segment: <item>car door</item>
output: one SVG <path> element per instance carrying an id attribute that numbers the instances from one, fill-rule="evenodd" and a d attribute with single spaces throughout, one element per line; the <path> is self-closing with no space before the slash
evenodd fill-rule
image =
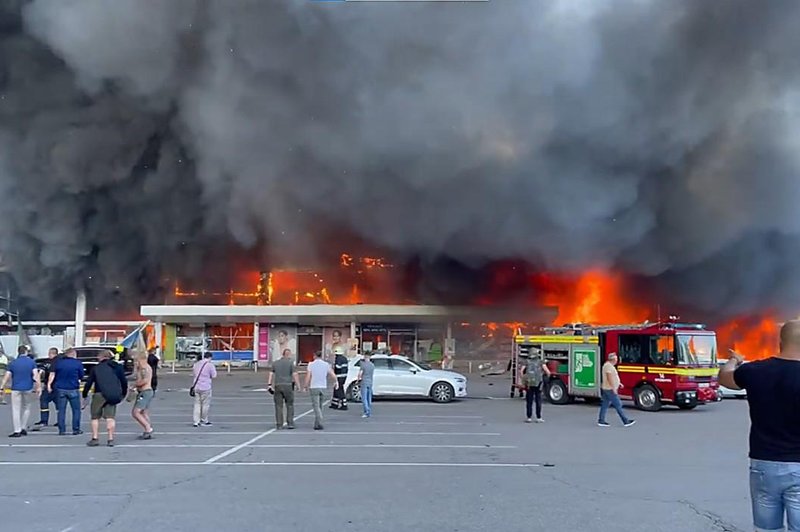
<path id="1" fill-rule="evenodd" d="M 397 393 L 393 390 L 395 385 L 393 381 L 393 376 L 391 373 L 388 359 L 384 358 L 371 358 L 371 361 L 375 367 L 373 377 L 373 395 L 391 395 Z"/>
<path id="2" fill-rule="evenodd" d="M 405 360 L 397 358 L 391 358 L 391 371 L 393 380 L 397 389 L 397 394 L 408 395 L 427 395 L 430 387 L 428 380 L 421 369 Z"/>

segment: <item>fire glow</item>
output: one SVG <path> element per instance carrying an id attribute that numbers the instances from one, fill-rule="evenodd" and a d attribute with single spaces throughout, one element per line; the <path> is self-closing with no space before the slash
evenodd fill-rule
<path id="1" fill-rule="evenodd" d="M 558 308 L 558 316 L 551 325 L 558 326 L 570 323 L 580 323 L 596 325 L 634 325 L 666 318 L 670 311 L 631 297 L 632 290 L 623 274 L 594 270 L 575 274 L 555 273 L 525 273 L 524 269 L 513 264 L 499 264 L 490 270 L 486 291 L 471 303 L 487 306 L 504 304 L 510 297 L 532 304 Z M 405 304 L 418 302 L 407 300 L 397 289 L 396 279 L 390 276 L 394 266 L 385 258 L 359 257 L 342 252 L 336 267 L 325 272 L 310 270 L 278 270 L 248 273 L 242 278 L 255 285 L 254 291 L 237 290 L 215 293 L 181 290 L 176 286 L 174 295 L 181 299 L 208 296 L 226 300 L 228 304 L 288 305 L 331 304 Z M 708 324 L 717 331 L 719 359 L 726 359 L 730 348 L 751 360 L 772 356 L 777 351 L 779 323 L 770 312 L 762 315 L 738 317 L 721 324 Z M 519 329 L 528 330 L 524 323 L 481 323 L 485 337 L 506 336 Z"/>

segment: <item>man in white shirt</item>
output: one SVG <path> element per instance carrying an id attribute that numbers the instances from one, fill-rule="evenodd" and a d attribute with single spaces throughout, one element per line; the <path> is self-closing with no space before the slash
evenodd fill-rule
<path id="1" fill-rule="evenodd" d="M 315 353 L 315 360 L 308 365 L 305 383 L 305 387 L 310 391 L 311 399 L 315 417 L 314 430 L 323 430 L 322 422 L 323 420 L 322 411 L 322 405 L 324 401 L 324 394 L 327 389 L 329 376 L 334 381 L 334 389 L 338 389 L 338 382 L 331 366 L 322 358 L 323 352 L 319 351 Z"/>

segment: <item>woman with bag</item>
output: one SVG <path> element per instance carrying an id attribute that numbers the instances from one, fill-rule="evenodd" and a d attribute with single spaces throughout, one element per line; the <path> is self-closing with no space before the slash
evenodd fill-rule
<path id="1" fill-rule="evenodd" d="M 212 381 L 217 375 L 216 369 L 212 361 L 212 353 L 206 352 L 202 360 L 198 360 L 193 367 L 193 372 L 194 382 L 189 392 L 194 399 L 193 418 L 193 427 L 199 427 L 200 425 L 207 426 L 213 425 L 209 420 L 212 392 Z"/>

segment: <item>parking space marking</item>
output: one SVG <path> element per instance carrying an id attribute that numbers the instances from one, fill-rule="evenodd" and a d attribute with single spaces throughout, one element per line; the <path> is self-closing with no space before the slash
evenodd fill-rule
<path id="1" fill-rule="evenodd" d="M 153 433 L 155 438 L 161 435 L 250 435 L 261 434 L 261 431 L 216 431 L 197 428 L 193 431 L 179 432 L 166 432 L 156 431 Z M 36 437 L 45 436 L 67 438 L 70 436 L 59 436 L 56 432 L 44 433 L 40 432 Z M 141 431 L 132 432 L 122 431 L 115 431 L 115 435 L 142 435 Z"/>
<path id="2" fill-rule="evenodd" d="M 390 431 L 325 431 L 320 432 L 322 436 L 327 435 L 406 435 L 423 436 L 427 435 L 436 436 L 445 436 L 449 435 L 456 436 L 501 436 L 501 433 L 485 432 L 412 432 Z M 288 435 L 293 434 L 308 434 L 308 432 L 288 431 L 282 431 L 278 434 Z"/>
<path id="3" fill-rule="evenodd" d="M 498 445 L 458 445 L 436 444 L 250 444 L 249 448 L 435 448 L 462 449 L 516 449 L 516 446 Z M 175 448 L 230 448 L 229 444 L 143 444 L 117 444 L 114 448 L 162 448 L 166 449 Z M 86 444 L 5 444 L 0 447 L 13 448 L 85 448 Z"/>
<path id="4" fill-rule="evenodd" d="M 458 445 L 436 444 L 284 444 L 260 444 L 250 446 L 256 448 L 427 448 L 434 449 L 438 448 L 457 449 L 516 449 L 516 446 L 498 445 Z"/>
<path id="5" fill-rule="evenodd" d="M 210 458 L 203 463 L 207 464 L 212 464 L 254 443 L 275 432 L 276 432 L 277 428 L 272 428 L 239 445 L 232 447 L 229 449 Z M 295 421 L 300 419 L 314 412 L 313 408 L 306 411 L 295 417 Z M 325 407 L 329 401 L 325 401 L 322 406 Z"/>
<path id="6" fill-rule="evenodd" d="M 431 467 L 454 468 L 521 468 L 542 467 L 540 463 L 485 463 L 477 462 L 469 463 L 447 462 L 218 462 L 211 463 L 205 462 L 122 462 L 116 461 L 100 462 L 96 461 L 70 462 L 43 462 L 5 461 L 0 462 L 0 466 L 45 466 L 49 467 L 58 466 L 71 466 L 75 467 L 96 466 L 134 466 L 138 467 L 145 466 L 163 467 L 168 466 L 200 466 L 219 467 L 236 466 L 289 467 L 310 466 L 347 467 Z"/>
<path id="7" fill-rule="evenodd" d="M 265 437 L 277 430 L 276 428 L 273 428 L 260 434 L 243 443 L 230 448 L 227 450 L 210 458 L 203 463 L 205 464 L 212 464 L 223 458 L 224 458 Z"/>

